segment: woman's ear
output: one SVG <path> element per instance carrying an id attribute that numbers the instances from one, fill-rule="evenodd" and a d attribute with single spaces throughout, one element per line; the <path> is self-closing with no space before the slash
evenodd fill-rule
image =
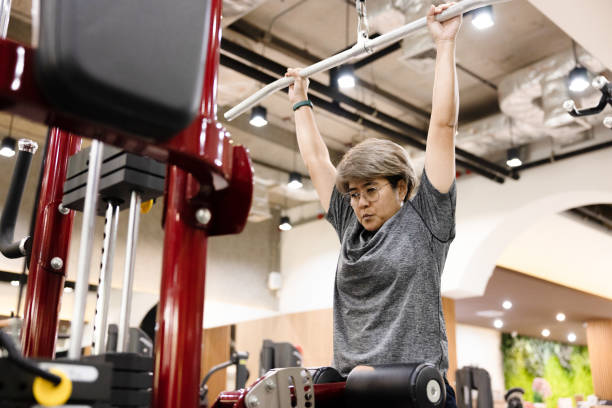
<path id="1" fill-rule="evenodd" d="M 401 202 L 403 203 L 405 200 L 408 190 L 406 181 L 402 179 L 403 180 L 399 180 L 397 185 L 398 187 L 398 194 Z"/>

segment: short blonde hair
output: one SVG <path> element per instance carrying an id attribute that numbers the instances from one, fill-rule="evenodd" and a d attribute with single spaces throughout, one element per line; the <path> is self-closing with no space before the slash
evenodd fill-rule
<path id="1" fill-rule="evenodd" d="M 405 201 L 409 199 L 417 184 L 416 176 L 412 165 L 405 149 L 398 144 L 385 139 L 369 138 L 358 144 L 345 153 L 337 168 L 336 187 L 340 193 L 347 194 L 350 180 L 371 180 L 382 177 L 388 179 L 394 189 L 400 180 L 404 180 L 408 187 Z"/>

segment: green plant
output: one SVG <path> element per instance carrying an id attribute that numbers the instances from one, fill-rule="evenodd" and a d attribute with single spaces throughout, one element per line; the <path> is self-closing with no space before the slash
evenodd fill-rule
<path id="1" fill-rule="evenodd" d="M 576 394 L 588 395 L 594 393 L 587 347 L 583 346 L 574 346 L 552 341 L 548 341 L 522 336 L 513 336 L 504 332 L 501 346 L 503 357 L 504 376 L 506 389 L 520 387 L 525 390 L 524 400 L 538 402 L 546 402 L 548 408 L 556 408 L 558 398 L 567 397 L 572 397 Z M 552 390 L 552 395 L 546 399 L 532 390 L 533 380 L 538 377 L 542 377 L 549 382 Z"/>

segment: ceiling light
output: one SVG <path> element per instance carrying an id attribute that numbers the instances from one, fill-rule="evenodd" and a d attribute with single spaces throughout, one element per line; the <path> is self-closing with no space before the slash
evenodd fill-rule
<path id="1" fill-rule="evenodd" d="M 355 80 L 354 71 L 351 65 L 346 65 L 339 68 L 337 75 L 337 83 L 340 89 L 349 89 L 355 87 Z"/>
<path id="2" fill-rule="evenodd" d="M 491 5 L 474 10 L 471 14 L 472 14 L 472 22 L 473 26 L 480 30 L 483 30 L 492 27 L 494 24 L 493 13 Z"/>
<path id="3" fill-rule="evenodd" d="M 503 321 L 500 319 L 495 319 L 493 323 L 494 327 L 498 329 L 502 328 L 503 326 Z"/>
<path id="4" fill-rule="evenodd" d="M 66 288 L 65 286 L 63 290 L 64 292 L 65 293 L 71 293 L 73 292 L 73 288 L 71 287 L 66 286 Z"/>
<path id="5" fill-rule="evenodd" d="M 519 156 L 519 149 L 517 148 L 509 148 L 507 152 L 507 160 L 506 162 L 507 166 L 512 167 L 517 167 L 522 165 L 522 162 Z"/>
<path id="6" fill-rule="evenodd" d="M 556 316 L 556 320 L 560 322 L 565 321 L 566 317 L 564 313 L 558 313 Z"/>
<path id="7" fill-rule="evenodd" d="M 511 309 L 512 307 L 513 306 L 511 301 L 507 300 L 506 300 L 502 303 L 502 307 L 507 310 Z"/>
<path id="8" fill-rule="evenodd" d="M 254 106 L 251 112 L 251 117 L 249 122 L 252 126 L 259 127 L 265 126 L 268 123 L 267 118 L 267 111 L 265 107 L 261 106 Z"/>
<path id="9" fill-rule="evenodd" d="M 282 231 L 288 231 L 292 229 L 292 224 L 291 226 L 290 220 L 288 216 L 283 216 L 280 218 L 279 229 Z"/>
<path id="10" fill-rule="evenodd" d="M 287 187 L 291 190 L 296 190 L 302 188 L 303 186 L 301 174 L 300 174 L 296 172 L 291 172 L 289 175 L 289 181 L 287 185 Z"/>
<path id="11" fill-rule="evenodd" d="M 575 342 L 577 337 L 576 338 L 576 334 L 572 332 L 570 332 L 567 337 L 568 341 L 571 342 Z"/>
<path id="12" fill-rule="evenodd" d="M 21 283 L 17 280 L 14 280 L 10 282 L 11 286 L 18 287 L 20 284 Z"/>
<path id="13" fill-rule="evenodd" d="M 550 330 L 548 329 L 544 329 L 541 331 L 541 335 L 544 337 L 549 337 L 550 335 Z"/>
<path id="14" fill-rule="evenodd" d="M 2 138 L 2 140 L 0 150 L 0 155 L 9 158 L 14 156 L 15 152 L 16 140 L 9 136 Z"/>
<path id="15" fill-rule="evenodd" d="M 588 73 L 587 69 L 578 65 L 570 71 L 569 76 L 569 87 L 570 91 L 575 92 L 581 92 L 585 90 L 589 87 Z"/>

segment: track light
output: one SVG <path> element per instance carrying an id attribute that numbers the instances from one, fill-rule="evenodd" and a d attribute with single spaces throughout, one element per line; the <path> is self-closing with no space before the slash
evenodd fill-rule
<path id="1" fill-rule="evenodd" d="M 472 21 L 473 26 L 480 30 L 483 30 L 489 28 L 494 25 L 493 12 L 492 7 L 493 6 L 489 5 L 484 7 L 479 8 L 471 12 L 472 16 Z"/>
<path id="2" fill-rule="evenodd" d="M 251 113 L 251 117 L 249 122 L 252 126 L 259 127 L 265 126 L 268 123 L 267 118 L 267 111 L 265 107 L 260 105 L 253 107 Z"/>
<path id="3" fill-rule="evenodd" d="M 15 152 L 16 140 L 9 136 L 2 138 L 2 140 L 0 150 L 0 155 L 9 158 L 14 156 Z"/>
<path id="4" fill-rule="evenodd" d="M 575 65 L 577 66 L 570 71 L 568 80 L 569 82 L 569 87 L 570 91 L 575 92 L 581 92 L 585 90 L 589 87 L 589 82 L 588 73 L 587 69 L 579 65 Z"/>
<path id="5" fill-rule="evenodd" d="M 506 162 L 507 166 L 512 167 L 517 167 L 522 165 L 522 162 L 519 156 L 519 149 L 517 148 L 509 148 L 507 154 L 507 160 Z"/>
<path id="6" fill-rule="evenodd" d="M 290 220 L 288 216 L 281 216 L 279 225 L 279 229 L 282 231 L 288 231 L 292 229 L 292 224 L 291 226 Z"/>
<path id="7" fill-rule="evenodd" d="M 340 89 L 349 89 L 355 87 L 355 79 L 353 67 L 350 65 L 346 65 L 339 68 L 337 74 L 337 83 Z"/>
<path id="8" fill-rule="evenodd" d="M 291 190 L 296 190 L 302 188 L 303 186 L 301 174 L 300 174 L 296 172 L 291 172 L 289 175 L 289 181 L 287 185 L 287 187 Z"/>

